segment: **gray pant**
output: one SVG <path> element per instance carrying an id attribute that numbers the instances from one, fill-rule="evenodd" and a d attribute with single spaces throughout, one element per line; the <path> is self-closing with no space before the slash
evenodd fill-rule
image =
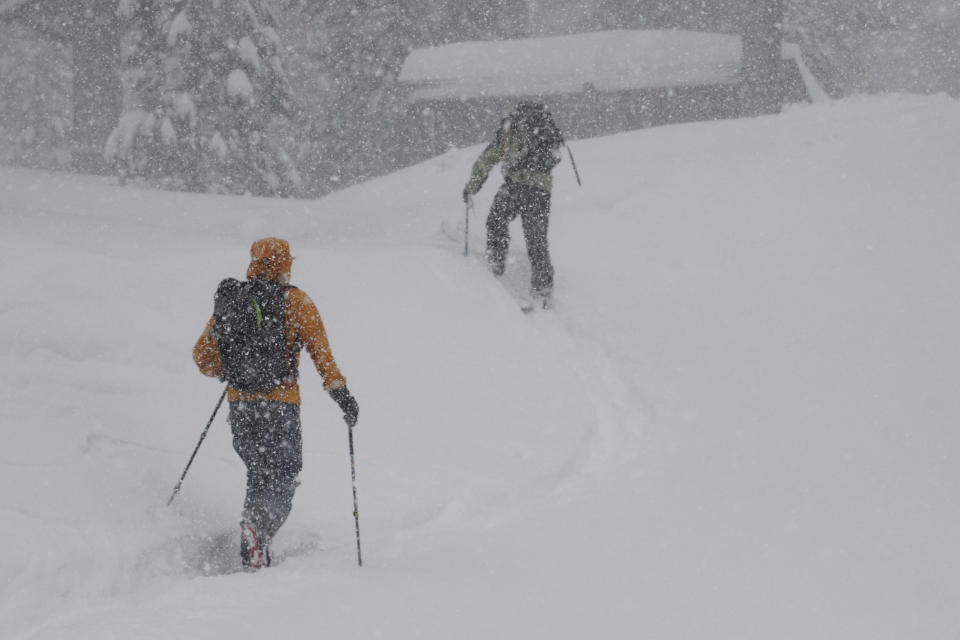
<path id="1" fill-rule="evenodd" d="M 268 544 L 287 518 L 291 510 L 293 497 L 298 481 L 297 476 L 302 467 L 302 442 L 299 406 L 278 402 L 257 401 L 230 403 L 229 420 L 233 436 L 233 446 L 247 468 L 247 487 L 243 510 L 243 522 L 252 525 L 261 540 Z"/>
<path id="2" fill-rule="evenodd" d="M 520 215 L 531 266 L 531 292 L 535 294 L 546 294 L 552 291 L 554 272 L 550 257 L 547 236 L 548 232 L 551 196 L 548 191 L 506 179 L 496 195 L 486 222 L 487 234 L 487 258 L 493 272 L 498 276 L 503 274 L 510 242 L 509 223 Z"/>

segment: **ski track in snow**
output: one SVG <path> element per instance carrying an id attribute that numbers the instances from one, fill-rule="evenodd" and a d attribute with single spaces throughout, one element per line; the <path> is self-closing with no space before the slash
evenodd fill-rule
<path id="1" fill-rule="evenodd" d="M 595 422 L 588 437 L 575 450 L 570 459 L 556 470 L 544 484 L 545 492 L 573 485 L 586 473 L 594 477 L 608 470 L 610 465 L 633 465 L 641 454 L 641 433 L 645 419 L 643 410 L 630 395 L 628 384 L 617 371 L 614 362 L 605 352 L 601 345 L 593 343 L 588 333 L 564 312 L 563 277 L 561 273 L 557 278 L 557 295 L 550 310 L 535 309 L 529 313 L 529 321 L 550 345 L 554 346 L 576 375 L 585 396 L 589 398 L 595 412 Z M 496 279 L 507 293 L 520 304 L 529 299 L 531 270 L 519 221 L 511 222 L 511 242 L 504 274 Z M 441 242 L 474 261 L 485 270 L 485 216 L 474 213 L 470 224 L 469 257 L 462 254 L 464 223 L 462 219 L 443 219 L 439 236 Z"/>

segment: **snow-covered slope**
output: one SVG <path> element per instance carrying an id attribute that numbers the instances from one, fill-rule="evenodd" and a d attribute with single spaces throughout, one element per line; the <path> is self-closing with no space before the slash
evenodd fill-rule
<path id="1" fill-rule="evenodd" d="M 0 431 L 0 638 L 246 638 L 314 635 L 335 638 L 956 638 L 960 577 L 958 492 L 958 341 L 960 104 L 950 99 L 894 96 L 797 108 L 779 117 L 670 127 L 572 143 L 585 184 L 578 189 L 568 166 L 558 167 L 551 235 L 557 278 L 556 309 L 526 316 L 511 297 L 526 275 L 520 232 L 504 287 L 438 230 L 463 216 L 459 193 L 477 149 L 461 150 L 313 203 L 173 194 L 115 187 L 100 180 L 0 168 Z M 365 567 L 356 567 L 347 436 L 339 415 L 307 366 L 304 377 L 305 468 L 292 516 L 275 541 L 279 565 L 255 575 L 235 572 L 244 473 L 219 414 L 172 509 L 163 506 L 219 396 L 219 384 L 196 373 L 189 352 L 212 308 L 212 291 L 222 276 L 243 274 L 249 242 L 263 235 L 287 236 L 295 252 L 294 281 L 310 293 L 324 315 L 335 355 L 361 405 L 357 466 Z M 488 183 L 476 207 L 483 213 L 496 187 Z M 482 219 L 474 219 L 472 246 L 482 245 Z"/>

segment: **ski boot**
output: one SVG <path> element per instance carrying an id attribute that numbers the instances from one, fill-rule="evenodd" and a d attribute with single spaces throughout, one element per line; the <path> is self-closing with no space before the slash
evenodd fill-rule
<path id="1" fill-rule="evenodd" d="M 247 523 L 241 524 L 241 559 L 242 565 L 245 570 L 255 571 L 270 566 L 270 556 L 267 541 L 261 540 L 253 526 Z"/>

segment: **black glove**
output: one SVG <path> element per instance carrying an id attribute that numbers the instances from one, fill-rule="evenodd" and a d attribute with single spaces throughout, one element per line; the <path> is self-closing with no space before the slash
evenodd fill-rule
<path id="1" fill-rule="evenodd" d="M 470 190 L 468 186 L 465 186 L 463 192 L 463 202 L 468 203 L 472 196 L 473 195 Z"/>
<path id="2" fill-rule="evenodd" d="M 348 426 L 352 428 L 356 425 L 359 411 L 358 403 L 345 386 L 336 390 L 330 391 L 330 395 L 340 408 L 344 415 L 344 419 Z"/>

